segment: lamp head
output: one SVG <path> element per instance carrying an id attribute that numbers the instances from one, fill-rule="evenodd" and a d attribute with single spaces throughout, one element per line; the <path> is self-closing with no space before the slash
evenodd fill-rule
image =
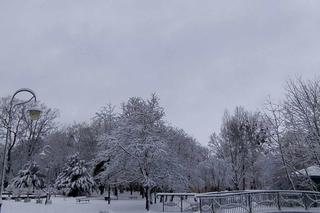
<path id="1" fill-rule="evenodd" d="M 31 120 L 38 120 L 40 117 L 42 111 L 38 108 L 37 107 L 33 107 L 28 110 L 29 117 L 30 115 Z"/>

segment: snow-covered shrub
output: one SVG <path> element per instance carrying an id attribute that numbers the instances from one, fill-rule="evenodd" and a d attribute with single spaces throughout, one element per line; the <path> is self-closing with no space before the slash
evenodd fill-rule
<path id="1" fill-rule="evenodd" d="M 58 190 L 62 190 L 63 193 L 68 196 L 74 196 L 87 195 L 91 193 L 94 187 L 95 183 L 93 179 L 89 173 L 88 172 L 85 166 L 84 161 L 79 159 L 79 153 L 75 153 L 77 154 L 72 155 L 69 159 L 65 166 L 64 170 L 58 175 L 55 185 Z"/>
<path id="2" fill-rule="evenodd" d="M 40 173 L 40 170 L 38 164 L 34 161 L 29 161 L 24 167 L 23 169 L 19 171 L 18 176 L 12 179 L 12 183 L 11 181 L 9 188 L 14 189 L 26 189 L 29 191 L 31 188 L 34 193 L 34 189 L 39 189 L 43 187 L 44 181 L 43 182 L 44 175 Z"/>

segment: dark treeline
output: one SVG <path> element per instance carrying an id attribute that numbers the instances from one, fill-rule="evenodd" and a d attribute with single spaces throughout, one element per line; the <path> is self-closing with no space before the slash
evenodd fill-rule
<path id="1" fill-rule="evenodd" d="M 156 192 L 195 192 L 254 189 L 304 189 L 317 190 L 318 186 L 311 179 L 307 168 L 320 166 L 320 83 L 319 79 L 307 81 L 296 79 L 287 82 L 284 90 L 286 99 L 276 102 L 267 100 L 263 110 L 252 112 L 240 106 L 236 107 L 233 112 L 225 112 L 220 132 L 212 133 L 208 146 L 203 146 L 181 129 L 169 125 L 165 120 L 165 112 L 159 101 L 158 97 L 154 94 L 148 99 L 133 97 L 122 104 L 118 114 L 115 105 L 109 104 L 97 111 L 91 121 L 86 123 L 78 123 L 68 126 L 60 126 L 55 122 L 59 112 L 42 104 L 42 117 L 37 121 L 31 121 L 24 112 L 28 106 L 15 108 L 8 151 L 5 184 L 8 190 L 24 189 L 31 190 L 43 189 L 49 186 L 68 196 L 74 196 L 94 193 L 117 193 L 122 190 L 139 191 L 146 200 L 146 209 L 152 203 Z M 8 98 L 2 98 L 0 105 L 1 137 L 4 142 L 7 128 L 8 112 Z"/>

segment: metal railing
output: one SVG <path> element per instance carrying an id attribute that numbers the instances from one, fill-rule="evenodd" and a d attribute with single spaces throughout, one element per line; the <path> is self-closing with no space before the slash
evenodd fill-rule
<path id="1" fill-rule="evenodd" d="M 162 211 L 173 212 L 187 212 L 200 211 L 200 213 L 249 213 L 272 212 L 287 211 L 310 212 L 320 212 L 320 192 L 308 191 L 273 190 L 255 190 L 253 191 L 218 192 L 200 193 L 202 194 L 190 193 L 158 193 L 157 195 L 162 203 Z"/>
<path id="2" fill-rule="evenodd" d="M 199 194 L 196 196 L 199 200 L 200 213 L 206 212 L 210 212 L 214 213 L 218 212 L 231 213 L 248 213 L 271 212 L 277 212 L 283 210 L 288 211 L 292 210 L 302 212 L 315 210 L 320 211 L 320 193 L 312 191 L 298 191 L 276 190 L 258 190 L 256 191 L 248 191 L 228 193 L 216 194 Z"/>
<path id="3" fill-rule="evenodd" d="M 199 205 L 198 202 L 196 198 L 197 193 L 157 193 L 157 197 L 159 198 L 160 196 L 160 203 L 162 203 L 162 210 L 163 212 L 167 211 L 174 212 L 191 212 L 199 209 Z"/>

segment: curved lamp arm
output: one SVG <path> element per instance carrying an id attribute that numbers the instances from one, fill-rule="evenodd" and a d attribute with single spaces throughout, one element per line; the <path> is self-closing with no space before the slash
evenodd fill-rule
<path id="1" fill-rule="evenodd" d="M 36 101 L 36 96 L 34 92 L 31 89 L 27 88 L 22 88 L 18 90 L 13 94 L 13 95 L 10 101 L 10 108 L 11 110 L 14 106 L 26 104 L 27 103 L 34 99 L 34 100 L 36 104 L 37 99 Z M 26 101 L 21 102 L 16 104 L 13 106 L 13 101 L 15 97 L 18 93 L 22 93 L 20 92 L 27 92 L 33 95 L 32 96 L 32 97 Z"/>

